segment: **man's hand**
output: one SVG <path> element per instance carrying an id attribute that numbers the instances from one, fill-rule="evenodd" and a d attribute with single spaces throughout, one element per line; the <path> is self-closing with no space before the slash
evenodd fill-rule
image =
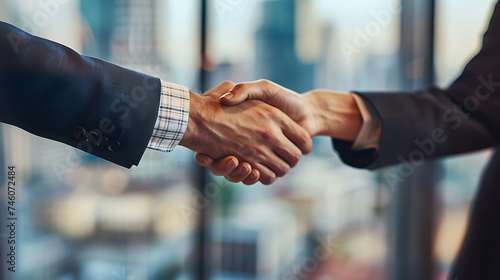
<path id="1" fill-rule="evenodd" d="M 202 95 L 190 93 L 190 110 L 188 127 L 180 144 L 192 150 L 217 159 L 229 156 L 235 156 L 221 161 L 232 166 L 233 160 L 237 160 L 233 169 L 237 168 L 248 176 L 254 174 L 248 179 L 257 178 L 264 184 L 271 184 L 279 177 L 283 176 L 300 160 L 302 153 L 309 153 L 312 148 L 312 141 L 307 131 L 278 109 L 263 102 L 257 100 L 245 102 L 237 106 L 225 106 L 219 102 L 220 96 L 225 93 L 235 85 L 230 82 L 224 82 L 216 88 Z M 238 162 L 247 162 L 243 165 L 238 168 Z"/>
<path id="2" fill-rule="evenodd" d="M 248 99 L 257 99 L 265 102 L 278 108 L 307 130 L 312 137 L 322 135 L 344 140 L 354 140 L 360 129 L 362 120 L 356 104 L 353 97 L 345 93 L 325 90 L 315 90 L 307 92 L 303 94 L 299 94 L 267 80 L 260 80 L 255 82 L 241 83 L 237 84 L 227 93 L 220 98 L 221 102 L 226 105 L 236 105 Z"/>
<path id="3" fill-rule="evenodd" d="M 313 100 L 307 98 L 307 94 L 302 95 L 272 82 L 267 80 L 260 80 L 255 82 L 239 83 L 237 84 L 220 98 L 221 103 L 232 106 L 239 104 L 248 99 L 255 99 L 263 101 L 280 109 L 292 119 L 308 131 L 311 136 L 314 136 L 318 134 L 320 129 L 318 120 L 314 118 L 314 111 L 316 108 Z"/>
<path id="4" fill-rule="evenodd" d="M 344 140 L 353 141 L 359 132 L 362 122 L 360 114 L 353 97 L 344 93 L 322 90 L 314 90 L 301 95 L 294 92 L 264 79 L 254 82 L 236 84 L 228 93 L 221 97 L 221 102 L 227 105 L 235 105 L 240 103 L 247 99 L 259 99 L 280 109 L 307 130 L 312 137 L 319 135 L 324 135 Z M 242 181 L 247 184 L 254 182 L 254 176 L 257 174 L 240 172 L 247 165 L 244 162 L 231 168 L 223 164 L 237 160 L 237 159 L 229 157 L 217 160 L 202 154 L 197 154 L 196 159 L 199 164 L 209 166 L 214 174 L 223 176 L 231 182 L 238 182 Z"/>

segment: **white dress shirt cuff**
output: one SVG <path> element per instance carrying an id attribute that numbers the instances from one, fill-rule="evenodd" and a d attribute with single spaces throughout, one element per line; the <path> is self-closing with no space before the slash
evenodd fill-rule
<path id="1" fill-rule="evenodd" d="M 362 126 L 358 135 L 353 143 L 352 148 L 353 150 L 357 150 L 374 149 L 379 150 L 380 144 L 379 144 L 381 132 L 381 122 L 378 116 L 370 113 L 363 100 L 358 94 L 351 93 L 357 105 L 359 111 L 360 111 L 363 122 Z"/>
<path id="2" fill-rule="evenodd" d="M 161 90 L 160 103 L 158 115 L 154 128 L 152 136 L 148 145 L 148 148 L 165 152 L 170 152 L 178 145 L 186 130 L 189 117 L 189 106 L 190 101 L 189 96 L 189 89 L 186 87 L 167 82 L 161 81 Z"/>

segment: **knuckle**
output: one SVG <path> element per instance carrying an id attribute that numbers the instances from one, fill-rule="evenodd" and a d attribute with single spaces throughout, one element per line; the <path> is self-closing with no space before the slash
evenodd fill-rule
<path id="1" fill-rule="evenodd" d="M 235 83 L 229 80 L 226 80 L 222 82 L 221 85 L 229 87 L 231 86 L 231 87 L 235 85 Z"/>
<path id="2" fill-rule="evenodd" d="M 260 140 L 264 142 L 274 142 L 276 139 L 276 137 L 274 133 L 271 129 L 263 129 L 259 131 Z"/>
<path id="3" fill-rule="evenodd" d="M 311 151 L 312 147 L 311 143 L 312 141 L 308 135 L 304 133 L 299 133 L 298 136 L 299 136 L 297 140 L 298 143 L 297 143 L 303 152 L 308 153 Z"/>
<path id="4" fill-rule="evenodd" d="M 258 83 L 264 90 L 268 98 L 276 95 L 279 93 L 280 89 L 280 88 L 278 85 L 271 81 L 266 79 L 260 79 L 258 82 Z"/>
<path id="5" fill-rule="evenodd" d="M 278 109 L 274 107 L 272 107 L 273 111 L 272 117 L 275 123 L 282 129 L 287 129 L 289 126 L 289 121 L 290 121 L 283 112 Z"/>
<path id="6" fill-rule="evenodd" d="M 301 134 L 298 139 L 298 143 L 302 149 L 305 149 L 307 145 L 308 142 L 306 137 L 302 134 Z"/>
<path id="7" fill-rule="evenodd" d="M 277 86 L 273 84 L 268 84 L 267 86 L 267 90 L 266 90 L 268 94 L 270 97 L 278 95 L 280 91 L 280 87 Z"/>
<path id="8" fill-rule="evenodd" d="M 242 168 L 241 166 L 239 167 L 228 175 L 230 176 L 235 180 L 242 181 L 240 180 L 242 179 L 238 180 L 242 175 L 244 175 L 245 170 L 243 166 Z"/>
<path id="9" fill-rule="evenodd" d="M 255 82 L 262 85 L 267 85 L 272 83 L 267 79 L 260 79 Z"/>
<path id="10" fill-rule="evenodd" d="M 273 107 L 274 106 L 264 105 L 266 106 L 261 106 L 262 114 L 266 116 L 268 116 L 272 119 L 274 119 L 278 114 L 276 113 L 277 108 Z"/>
<path id="11" fill-rule="evenodd" d="M 199 155 L 201 154 L 196 153 L 195 155 L 195 159 L 198 164 L 204 166 L 206 166 L 205 160 L 204 160 L 203 156 Z"/>
<path id="12" fill-rule="evenodd" d="M 277 170 L 277 173 L 276 173 L 278 177 L 282 177 L 286 175 L 290 169 L 290 166 L 286 165 L 279 167 L 279 170 Z"/>
<path id="13" fill-rule="evenodd" d="M 239 83 L 235 85 L 234 85 L 232 90 L 231 91 L 235 92 L 244 91 L 246 87 L 246 84 L 244 83 Z"/>
<path id="14" fill-rule="evenodd" d="M 257 147 L 255 150 L 253 149 L 248 148 L 243 150 L 242 151 L 240 154 L 243 159 L 248 162 L 253 162 L 256 160 L 258 152 L 259 154 L 260 152 L 260 151 Z"/>
<path id="15" fill-rule="evenodd" d="M 292 154 L 290 161 L 291 159 L 290 165 L 291 167 L 295 167 L 299 162 L 301 158 L 301 155 L 299 154 L 293 153 L 295 154 Z"/>
<path id="16" fill-rule="evenodd" d="M 313 148 L 312 142 L 311 144 L 308 144 L 305 149 L 304 152 L 306 154 L 310 154 L 312 152 Z"/>
<path id="17" fill-rule="evenodd" d="M 265 185 L 269 185 L 275 182 L 277 178 L 275 173 L 272 174 L 268 176 L 263 177 L 261 183 Z"/>

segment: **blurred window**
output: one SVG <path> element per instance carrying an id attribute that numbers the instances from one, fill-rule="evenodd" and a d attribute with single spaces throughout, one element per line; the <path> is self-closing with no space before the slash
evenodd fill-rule
<path id="1" fill-rule="evenodd" d="M 434 250 L 440 271 L 439 279 L 445 279 L 462 241 L 466 228 L 470 206 L 480 182 L 480 176 L 490 156 L 491 151 L 483 151 L 464 155 L 452 157 L 443 161 L 441 166 L 442 176 L 438 185 L 438 197 L 441 206 L 438 211 L 436 220 L 438 225 Z M 479 51 L 482 44 L 482 37 L 489 23 L 496 0 L 483 0 L 479 1 L 465 0 L 441 0 L 437 2 L 436 19 L 436 37 L 435 52 L 437 84 L 444 88 L 450 85 L 461 73 L 467 62 Z"/>
<path id="2" fill-rule="evenodd" d="M 192 152 L 179 148 L 169 155 L 147 149 L 139 166 L 128 170 L 62 144 L 36 137 L 12 126 L 3 125 L 5 148 L 4 161 L 16 165 L 21 193 L 18 197 L 19 215 L 22 221 L 18 229 L 18 257 L 21 268 L 16 272 L 17 279 L 65 279 L 90 279 L 94 280 L 127 279 L 191 279 L 190 255 L 195 244 L 193 235 L 197 222 L 192 199 L 195 183 L 192 179 Z M 199 23 L 199 0 L 176 1 L 138 0 L 123 0 L 107 1 L 91 0 L 45 1 L 7 0 L 0 3 L 1 16 L 0 20 L 9 22 L 33 34 L 62 43 L 84 54 L 97 57 L 180 84 L 196 88 L 198 68 Z"/>
<path id="3" fill-rule="evenodd" d="M 328 138 L 315 139 L 315 150 L 286 176 L 270 187 L 259 185 L 247 187 L 216 178 L 206 187 L 212 202 L 207 208 L 196 207 L 199 194 L 194 187 L 192 153 L 180 147 L 168 155 L 148 150 L 138 167 L 127 170 L 66 146 L 36 137 L 11 126 L 2 125 L 5 162 L 16 165 L 22 190 L 19 201 L 21 218 L 18 253 L 24 264 L 18 275 L 18 279 L 192 279 L 195 240 L 194 236 L 199 212 L 211 209 L 207 236 L 210 255 L 203 259 L 211 272 L 210 279 L 387 279 L 387 206 L 392 190 L 382 183 L 382 173 L 353 169 L 345 166 L 337 157 Z M 224 80 L 243 81 L 266 78 L 300 93 L 316 88 L 346 91 L 388 91 L 397 89 L 401 10 L 399 0 L 208 0 L 208 39 L 206 68 L 211 88 Z M 116 0 L 112 1 L 84 0 L 52 1 L 0 0 L 0 20 L 9 22 L 31 33 L 65 44 L 84 54 L 94 56 L 198 90 L 201 0 Z M 482 34 L 489 19 L 494 0 L 437 0 L 436 61 L 438 84 L 445 87 L 457 76 L 465 64 L 479 48 Z M 435 252 L 444 276 L 460 243 L 470 202 L 489 153 L 484 152 L 443 161 L 444 174 L 439 183 L 441 210 Z"/>
<path id="4" fill-rule="evenodd" d="M 213 279 L 334 279 L 345 274 L 344 280 L 357 274 L 360 279 L 384 279 L 387 253 L 386 242 L 386 203 L 390 190 L 380 182 L 380 173 L 353 169 L 342 164 L 332 149 L 331 140 L 327 138 L 318 138 L 312 155 L 307 156 L 286 176 L 269 187 L 260 185 L 249 187 L 229 184 L 217 179 L 222 191 L 215 199 L 216 205 L 211 224 L 212 252 L 211 263 Z M 399 1 L 373 0 L 339 1 L 325 0 L 222 1 L 212 0 L 210 4 L 208 53 L 211 67 L 209 74 L 212 87 L 224 80 L 244 81 L 266 78 L 300 93 L 317 88 L 347 91 L 355 90 L 383 91 L 397 88 L 400 10 Z"/>

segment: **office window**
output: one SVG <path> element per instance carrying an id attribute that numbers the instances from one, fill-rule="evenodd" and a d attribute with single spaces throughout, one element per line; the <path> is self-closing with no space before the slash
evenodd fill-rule
<path id="1" fill-rule="evenodd" d="M 307 156 L 286 176 L 270 186 L 259 185 L 250 187 L 219 182 L 221 193 L 215 199 L 216 205 L 211 218 L 210 228 L 212 279 L 385 279 L 387 249 L 386 240 L 386 204 L 391 190 L 381 182 L 380 173 L 353 169 L 342 164 L 332 149 L 330 138 L 318 138 L 312 155 Z M 210 2 L 208 51 L 210 63 L 209 75 L 212 87 L 224 80 L 244 81 L 266 78 L 300 93 L 316 88 L 324 88 L 343 91 L 360 90 L 375 91 L 397 89 L 400 9 L 399 1 L 320 1 L 307 0 L 295 1 L 222 1 L 214 0 Z"/>
<path id="2" fill-rule="evenodd" d="M 438 267 L 438 279 L 445 279 L 449 269 L 454 260 L 465 233 L 470 207 L 480 181 L 480 177 L 490 155 L 490 150 L 452 157 L 443 161 L 441 166 L 442 176 L 438 183 L 438 202 L 440 206 L 437 213 L 437 231 L 434 251 Z M 435 52 L 437 84 L 442 87 L 446 87 L 460 75 L 467 62 L 479 51 L 482 43 L 482 37 L 488 25 L 494 6 L 497 2 L 493 0 L 476 1 L 464 0 L 456 1 L 442 0 L 437 2 L 436 27 L 436 48 Z"/>
<path id="3" fill-rule="evenodd" d="M 388 202 L 394 190 L 385 185 L 381 171 L 372 172 L 346 167 L 332 149 L 330 139 L 320 137 L 314 140 L 314 152 L 303 159 L 288 175 L 270 186 L 233 184 L 214 176 L 202 195 L 198 192 L 192 153 L 180 147 L 170 154 L 147 151 L 139 166 L 127 170 L 61 144 L 38 138 L 11 126 L 2 125 L 3 158 L 6 164 L 16 166 L 21 187 L 19 198 L 20 217 L 18 257 L 24 262 L 17 275 L 19 279 L 194 279 L 196 270 L 193 261 L 201 260 L 208 269 L 210 279 L 387 279 L 388 243 Z M 115 0 L 111 1 L 71 0 L 47 7 L 50 1 L 0 0 L 0 18 L 37 35 L 63 43 L 87 55 L 94 56 L 186 86 L 200 92 L 199 67 L 203 66 L 208 78 L 208 89 L 227 79 L 237 82 L 266 78 L 300 93 L 316 88 L 323 88 L 341 91 L 389 91 L 398 89 L 401 4 L 396 0 L 208 0 L 207 44 L 206 61 L 200 64 L 201 0 Z M 460 244 L 470 203 L 489 151 L 445 160 L 441 166 L 443 174 L 438 183 L 440 204 L 435 253 L 439 266 L 438 278 L 445 276 Z M 436 56 L 437 83 L 441 86 L 448 85 L 477 50 L 495 1 L 441 0 L 437 2 Z M 208 225 L 204 230 L 208 256 L 196 255 L 198 244 L 195 237 L 200 213 L 208 213 Z"/>
<path id="4" fill-rule="evenodd" d="M 19 261 L 15 279 L 47 280 L 94 279 L 192 279 L 191 254 L 194 244 L 193 233 L 198 221 L 184 214 L 182 205 L 191 206 L 193 186 L 192 173 L 192 152 L 180 148 L 169 154 L 147 150 L 138 167 L 128 170 L 62 144 L 36 137 L 11 126 L 3 125 L 4 159 L 7 164 L 16 166 L 18 177 L 18 200 L 17 257 Z M 137 0 L 93 1 L 0 1 L 0 11 L 10 11 L 0 18 L 29 32 L 67 45 L 84 54 L 94 56 L 192 88 L 196 88 L 198 66 L 199 2 L 190 0 L 177 1 Z"/>

